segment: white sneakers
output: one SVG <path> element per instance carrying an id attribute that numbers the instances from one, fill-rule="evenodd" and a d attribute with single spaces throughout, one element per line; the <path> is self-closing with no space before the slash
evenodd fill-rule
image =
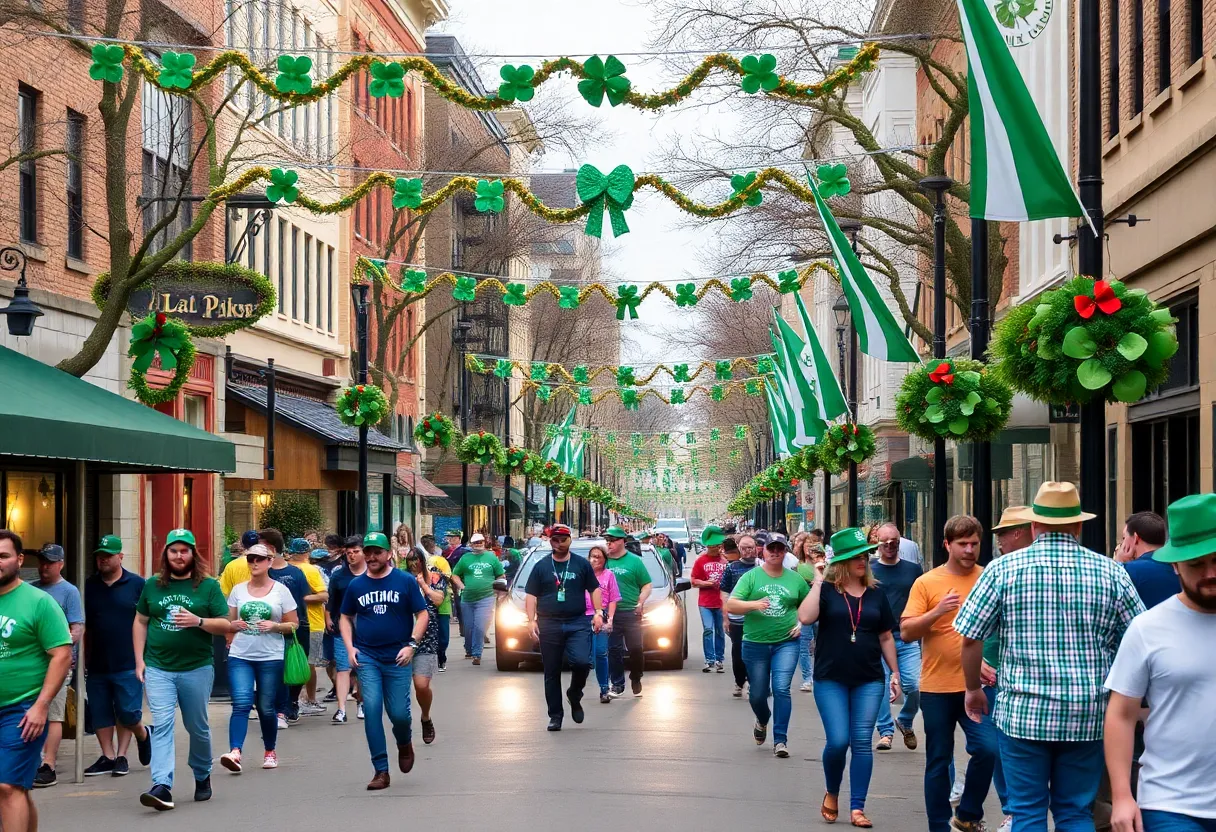
<path id="1" fill-rule="evenodd" d="M 264 756 L 263 769 L 274 769 L 278 767 L 277 755 L 275 751 L 265 751 Z"/>
<path id="2" fill-rule="evenodd" d="M 240 749 L 233 748 L 229 753 L 220 756 L 220 762 L 223 767 L 235 774 L 239 774 L 242 772 L 241 755 Z"/>

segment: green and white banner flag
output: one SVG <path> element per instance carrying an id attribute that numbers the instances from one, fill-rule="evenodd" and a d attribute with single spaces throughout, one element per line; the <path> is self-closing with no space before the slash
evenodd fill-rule
<path id="1" fill-rule="evenodd" d="M 856 329 L 861 352 L 879 359 L 894 362 L 919 362 L 920 358 L 873 281 L 865 270 L 820 194 L 813 176 L 808 173 L 808 179 L 823 226 L 839 270 L 840 279 Z"/>
<path id="2" fill-rule="evenodd" d="M 833 374 L 831 364 L 824 352 L 800 293 L 795 291 L 794 295 L 807 340 L 799 355 L 799 360 L 804 371 L 812 382 L 819 418 L 827 423 L 848 412 L 848 406 L 838 380 Z M 790 329 L 790 334 L 797 337 L 790 326 L 785 325 L 784 329 Z"/>
<path id="3" fill-rule="evenodd" d="M 970 217 L 1023 222 L 1050 218 L 1086 216 L 1015 62 L 985 0 L 957 0 L 961 27 L 969 64 L 968 82 L 971 152 L 971 182 Z"/>
<path id="4" fill-rule="evenodd" d="M 577 439 L 573 438 L 576 406 L 572 406 L 570 411 L 559 427 L 556 434 L 542 449 L 542 458 L 547 461 L 554 461 L 567 475 L 582 476 L 583 446 L 581 438 Z"/>
<path id="5" fill-rule="evenodd" d="M 771 377 L 766 377 L 764 387 L 768 408 L 768 412 L 774 445 L 774 451 L 777 456 L 782 458 L 792 455 L 797 449 L 792 446 L 788 437 L 789 432 L 792 426 L 788 411 L 775 388 L 776 384 L 775 380 Z"/>
<path id="6" fill-rule="evenodd" d="M 775 348 L 777 388 L 787 410 L 789 429 L 786 434 L 789 444 L 796 449 L 814 444 L 825 433 L 826 425 L 819 417 L 811 382 L 804 373 L 797 356 L 802 347 L 800 343 L 791 351 L 784 338 L 778 337 L 770 328 L 770 336 Z M 801 342 L 775 310 L 774 314 L 779 327 L 784 326 L 796 340 Z"/>

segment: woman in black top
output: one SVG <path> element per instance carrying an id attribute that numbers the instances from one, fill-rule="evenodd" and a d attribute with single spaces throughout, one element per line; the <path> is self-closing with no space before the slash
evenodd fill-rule
<path id="1" fill-rule="evenodd" d="M 820 563 L 808 597 L 800 604 L 799 619 L 802 624 L 819 623 L 814 664 L 814 697 L 828 738 L 822 758 L 827 788 L 820 815 L 828 822 L 836 822 L 839 805 L 838 797 L 847 753 L 851 750 L 850 777 L 850 822 L 858 828 L 873 827 L 864 810 L 873 761 L 870 739 L 884 693 L 883 660 L 891 670 L 890 701 L 895 701 L 899 692 L 899 673 L 892 631 L 898 624 L 884 594 L 878 590 L 867 557 L 875 548 L 860 529 L 846 527 L 832 536 L 833 556 L 825 569 Z"/>

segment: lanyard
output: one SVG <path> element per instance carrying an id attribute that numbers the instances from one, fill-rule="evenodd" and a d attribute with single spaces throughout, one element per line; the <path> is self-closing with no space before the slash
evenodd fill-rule
<path id="1" fill-rule="evenodd" d="M 560 575 L 558 572 L 558 562 L 551 559 L 554 573 L 556 587 L 559 592 L 563 591 L 565 587 L 565 582 L 569 574 L 567 568 L 570 563 L 569 557 L 566 561 L 561 562 L 562 569 Z"/>
<path id="2" fill-rule="evenodd" d="M 858 605 L 856 619 L 854 618 L 849 595 L 847 592 L 842 592 L 845 601 L 852 630 L 850 641 L 852 643 L 856 643 L 856 638 L 857 630 L 860 625 L 864 595 L 858 599 Z"/>

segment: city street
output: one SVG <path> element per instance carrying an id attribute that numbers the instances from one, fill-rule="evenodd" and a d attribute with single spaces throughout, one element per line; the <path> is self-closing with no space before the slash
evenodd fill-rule
<path id="1" fill-rule="evenodd" d="M 811 694 L 795 691 L 789 760 L 774 760 L 769 744 L 759 749 L 751 738 L 752 715 L 745 699 L 732 699 L 730 674 L 702 674 L 699 627 L 690 629 L 690 656 L 683 671 L 647 671 L 643 697 L 599 705 L 592 676 L 583 725 L 567 720 L 562 733 L 547 734 L 540 668 L 504 673 L 494 669 L 492 647 L 479 668 L 461 659 L 457 640 L 449 670 L 435 679 L 437 742 L 425 747 L 415 727 L 416 767 L 408 776 L 393 770 L 390 790 L 372 794 L 363 789 L 372 773 L 360 722 L 334 727 L 327 716 L 308 718 L 279 735 L 279 770 L 260 770 L 261 747 L 255 722 L 245 748 L 246 772 L 236 777 L 216 765 L 213 775 L 214 798 L 207 804 L 194 804 L 183 733 L 179 727 L 176 809 L 165 817 L 138 805 L 138 795 L 149 786 L 148 773 L 134 761 L 127 778 L 93 777 L 80 786 L 71 783 L 72 743 L 64 742 L 59 761 L 60 785 L 35 792 L 43 832 L 115 832 L 172 825 L 183 830 L 250 828 L 320 832 L 392 824 L 418 828 L 515 830 L 540 829 L 620 830 L 789 829 L 819 826 L 823 781 L 819 760 L 823 734 Z M 923 830 L 923 750 L 909 753 L 898 741 L 895 750 L 877 757 L 867 810 L 877 829 Z M 217 702 L 211 707 L 214 756 L 225 751 L 229 705 Z M 987 819 L 994 829 L 1001 818 L 994 794 L 989 795 Z M 88 738 L 86 765 L 98 756 L 95 740 Z M 842 803 L 847 828 L 847 776 Z"/>

